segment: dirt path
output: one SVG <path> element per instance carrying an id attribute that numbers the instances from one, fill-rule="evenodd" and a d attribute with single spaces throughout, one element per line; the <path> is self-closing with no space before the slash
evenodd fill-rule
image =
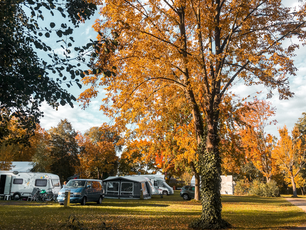
<path id="1" fill-rule="evenodd" d="M 300 208 L 305 212 L 306 212 L 306 200 L 302 198 L 285 198 L 287 201 L 296 206 Z M 298 229 L 302 230 L 306 230 L 306 224 L 303 226 L 290 229 L 293 230 L 298 230 Z"/>

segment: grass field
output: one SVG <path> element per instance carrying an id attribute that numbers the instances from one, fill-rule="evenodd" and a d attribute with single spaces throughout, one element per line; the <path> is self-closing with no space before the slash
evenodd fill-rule
<path id="1" fill-rule="evenodd" d="M 201 203 L 194 201 L 184 201 L 179 195 L 179 191 L 176 191 L 175 195 L 161 197 L 155 196 L 149 200 L 126 200 L 104 199 L 102 204 L 88 203 L 85 207 L 78 204 L 73 204 L 69 207 L 65 208 L 56 203 L 41 203 L 22 201 L 0 201 L 0 229 L 63 229 L 69 227 L 68 216 L 73 215 L 76 219 L 73 225 L 78 225 L 78 221 L 83 229 L 100 229 L 103 222 L 109 227 L 116 229 L 188 229 L 188 224 L 193 220 L 199 217 L 201 212 Z M 223 218 L 232 224 L 233 229 L 288 229 L 298 226 L 302 226 L 306 224 L 306 214 L 300 209 L 292 205 L 283 198 L 267 198 L 236 196 L 223 196 L 222 200 L 223 208 Z"/>

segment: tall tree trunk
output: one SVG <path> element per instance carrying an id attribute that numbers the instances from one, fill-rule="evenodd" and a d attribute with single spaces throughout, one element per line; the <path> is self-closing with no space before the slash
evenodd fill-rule
<path id="1" fill-rule="evenodd" d="M 293 197 L 297 197 L 297 193 L 296 186 L 294 179 L 293 169 L 292 164 L 289 168 L 289 169 L 291 180 L 293 192 Z"/>
<path id="2" fill-rule="evenodd" d="M 297 193 L 296 186 L 294 179 L 294 176 L 291 176 L 291 179 L 293 191 L 293 197 L 297 197 Z"/>
<path id="3" fill-rule="evenodd" d="M 195 172 L 195 192 L 194 199 L 196 200 L 200 200 L 200 176 L 199 174 Z"/>
<path id="4" fill-rule="evenodd" d="M 202 213 L 200 219 L 197 220 L 191 223 L 190 226 L 195 229 L 218 229 L 230 227 L 230 224 L 223 220 L 221 217 L 222 206 L 221 201 L 221 159 L 218 147 L 219 142 L 218 129 L 218 116 L 219 116 L 218 112 L 210 113 L 211 115 L 207 120 L 207 136 L 203 134 L 202 138 L 202 142 L 199 147 L 199 152 L 201 183 L 201 193 Z"/>
<path id="5" fill-rule="evenodd" d="M 197 167 L 196 167 L 194 162 L 191 162 L 190 165 L 193 171 L 195 179 L 195 194 L 194 199 L 196 200 L 200 200 L 200 175 L 198 170 Z"/>

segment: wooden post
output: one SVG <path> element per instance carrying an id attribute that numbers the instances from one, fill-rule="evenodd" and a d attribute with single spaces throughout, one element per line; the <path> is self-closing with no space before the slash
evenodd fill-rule
<path id="1" fill-rule="evenodd" d="M 64 207 L 69 207 L 70 205 L 70 191 L 65 191 L 65 196 Z"/>

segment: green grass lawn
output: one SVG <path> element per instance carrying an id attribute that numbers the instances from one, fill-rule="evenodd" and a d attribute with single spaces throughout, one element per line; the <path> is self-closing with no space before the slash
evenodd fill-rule
<path id="1" fill-rule="evenodd" d="M 101 205 L 89 203 L 85 206 L 74 204 L 67 208 L 55 203 L 48 204 L 23 201 L 0 201 L 0 229 L 60 229 L 67 228 L 68 224 L 68 218 L 71 214 L 75 216 L 84 229 L 98 229 L 104 221 L 107 227 L 121 229 L 188 229 L 188 224 L 193 220 L 199 217 L 201 212 L 201 206 L 199 202 L 193 201 L 184 201 L 179 195 L 179 191 L 176 191 L 175 195 L 161 197 L 155 196 L 149 200 L 126 200 L 104 199 Z M 292 205 L 283 198 L 269 198 L 234 196 L 223 196 L 222 200 L 223 208 L 223 218 L 232 224 L 234 229 L 288 229 L 306 224 L 306 214 L 300 209 Z"/>

